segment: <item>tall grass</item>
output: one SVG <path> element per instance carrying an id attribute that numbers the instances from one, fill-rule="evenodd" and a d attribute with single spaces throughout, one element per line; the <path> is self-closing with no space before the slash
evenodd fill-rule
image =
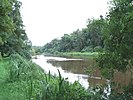
<path id="1" fill-rule="evenodd" d="M 50 73 L 50 71 L 48 75 L 45 75 L 45 79 L 42 83 L 42 91 L 40 96 L 38 96 L 39 98 L 39 100 L 103 100 L 102 96 L 102 92 L 99 90 L 102 90 L 98 87 L 92 88 L 86 90 L 80 83 L 76 81 L 72 84 L 70 84 L 67 80 L 62 77 L 59 70 L 58 69 L 59 76 L 57 77 L 51 76 Z M 98 90 L 96 93 L 96 89 Z"/>
<path id="2" fill-rule="evenodd" d="M 61 76 L 60 72 L 58 69 L 59 76 L 57 77 L 51 75 L 50 72 L 47 74 L 37 65 L 31 61 L 29 60 L 24 59 L 24 58 L 17 54 L 13 54 L 7 60 L 3 60 L 3 62 L 0 62 L 1 68 L 4 71 L 2 75 L 1 73 L 0 76 L 1 78 L 3 74 L 3 79 L 6 81 L 1 82 L 0 85 L 0 100 L 96 100 L 95 98 L 101 98 L 99 94 L 100 93 L 93 92 L 93 89 L 89 89 L 87 90 L 80 84 L 76 81 L 75 83 L 71 84 L 65 79 Z M 103 99 L 99 99 L 97 100 L 102 100 Z"/>

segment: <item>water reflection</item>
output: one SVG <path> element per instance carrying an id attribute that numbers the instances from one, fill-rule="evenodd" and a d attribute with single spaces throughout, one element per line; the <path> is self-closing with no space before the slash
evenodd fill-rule
<path id="1" fill-rule="evenodd" d="M 67 72 L 69 72 L 77 74 L 84 74 L 85 72 L 86 67 L 87 69 L 87 64 L 83 62 L 85 61 L 81 60 L 77 60 L 79 61 L 75 60 L 71 60 L 63 61 L 58 61 L 48 60 L 47 62 L 53 65 L 53 66 L 60 67 Z"/>

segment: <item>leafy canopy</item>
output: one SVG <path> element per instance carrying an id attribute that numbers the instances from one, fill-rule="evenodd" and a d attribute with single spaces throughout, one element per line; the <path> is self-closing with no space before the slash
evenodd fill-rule
<path id="1" fill-rule="evenodd" d="M 28 54 L 28 49 L 29 49 L 31 44 L 29 40 L 28 39 L 27 34 L 25 32 L 23 23 L 22 18 L 20 12 L 21 2 L 20 2 L 16 0 L 1 0 L 0 3 L 0 49 L 1 47 L 0 51 L 2 56 L 6 55 L 10 55 L 12 53 L 16 52 L 24 56 L 30 57 L 29 52 Z"/>

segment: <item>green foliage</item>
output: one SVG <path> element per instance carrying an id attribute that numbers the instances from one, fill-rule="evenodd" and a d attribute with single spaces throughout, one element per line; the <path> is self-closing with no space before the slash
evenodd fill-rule
<path id="1" fill-rule="evenodd" d="M 0 50 L 1 54 L 4 58 L 4 56 L 9 56 L 11 53 L 16 52 L 23 56 L 28 57 L 26 58 L 30 58 L 30 54 L 28 53 L 30 48 L 31 43 L 29 41 L 25 32 L 23 23 L 20 12 L 21 2 L 20 2 L 16 0 L 1 0 L 0 3 L 0 48 L 1 48 Z"/>
<path id="2" fill-rule="evenodd" d="M 133 88 L 133 83 L 130 83 L 128 86 L 124 87 L 124 89 L 122 93 L 117 93 L 117 91 L 113 91 L 113 93 L 109 96 L 110 100 L 132 100 L 133 98 L 133 90 L 132 92 Z"/>
<path id="3" fill-rule="evenodd" d="M 83 48 L 81 52 L 93 52 L 93 48 L 90 46 Z"/>
<path id="4" fill-rule="evenodd" d="M 131 69 L 133 65 L 133 49 L 132 51 L 133 45 L 132 37 L 133 39 L 133 33 L 132 35 L 133 30 L 132 26 L 133 22 L 133 17 L 129 14 L 133 13 L 132 11 L 133 9 L 132 2 L 129 0 L 113 0 L 112 4 L 113 6 L 110 10 L 109 15 L 107 17 L 108 24 L 107 27 L 108 27 L 105 32 L 106 32 L 104 36 L 105 40 L 105 42 L 106 52 L 100 56 L 99 61 L 99 66 L 103 68 L 107 67 L 110 68 L 116 69 L 123 72 L 127 70 L 127 69 Z"/>
<path id="5" fill-rule="evenodd" d="M 67 79 L 62 78 L 61 74 L 60 73 L 58 69 L 59 75 L 59 77 L 55 78 L 55 77 L 50 75 L 50 71 L 49 74 L 45 76 L 45 79 L 47 80 L 43 81 L 43 85 L 42 92 L 41 96 L 37 96 L 41 98 L 38 99 L 44 100 L 48 100 L 46 99 L 51 100 L 94 100 L 98 99 L 99 100 L 103 100 L 103 97 L 101 96 L 103 92 L 100 92 L 101 88 L 100 90 L 100 87 L 90 88 L 89 90 L 85 90 L 81 85 L 81 83 L 80 85 L 78 81 L 77 83 L 77 81 L 72 84 L 71 84 L 67 81 L 65 80 Z"/>
<path id="6" fill-rule="evenodd" d="M 102 73 L 104 76 L 112 81 L 114 73 L 116 70 L 120 71 L 125 72 L 128 70 L 131 75 L 131 83 L 132 85 L 133 74 L 132 70 L 133 66 L 133 49 L 132 51 L 133 45 L 133 33 L 132 35 L 133 30 L 132 26 L 133 22 L 133 15 L 132 17 L 133 11 L 133 4 L 132 0 L 112 0 L 112 5 L 110 9 L 109 13 L 106 18 L 107 24 L 107 26 L 105 27 L 103 36 L 105 45 L 105 52 L 100 54 L 98 60 L 98 64 L 102 71 Z M 133 99 L 133 95 L 131 91 L 133 87 L 133 86 L 129 84 L 126 89 L 123 90 L 122 93 L 117 92 L 117 90 L 113 90 L 110 96 L 110 99 L 113 100 L 131 100 Z"/>
<path id="7" fill-rule="evenodd" d="M 103 42 L 103 38 L 102 38 L 104 26 L 106 25 L 106 21 L 104 20 L 102 16 L 99 17 L 101 18 L 97 20 L 93 19 L 88 19 L 88 26 L 87 24 L 88 31 L 87 38 L 89 38 L 90 39 L 89 44 L 90 42 L 90 46 L 94 47 L 93 48 L 97 46 L 99 46 L 104 47 Z"/>
<path id="8" fill-rule="evenodd" d="M 42 46 L 32 46 L 32 49 L 30 53 L 33 55 L 39 55 L 43 53 L 42 48 Z"/>
<path id="9" fill-rule="evenodd" d="M 7 69 L 8 69 L 9 63 L 8 59 L 0 59 L 0 71 L 1 69 L 0 76 L 0 83 L 6 81 L 8 76 L 9 76 Z"/>
<path id="10" fill-rule="evenodd" d="M 94 89 L 98 89 L 98 87 L 91 89 L 87 90 L 81 86 L 82 85 L 77 82 L 76 82 L 72 84 L 67 81 L 67 79 L 64 79 L 61 75 L 59 70 L 58 69 L 59 74 L 59 77 L 52 76 L 51 77 L 50 72 L 48 74 L 44 74 L 43 70 L 38 66 L 30 61 L 26 60 L 27 59 L 24 60 L 22 56 L 18 55 L 12 55 L 11 61 L 8 59 L 4 59 L 2 60 L 4 61 L 0 62 L 1 68 L 0 75 L 1 79 L 0 80 L 0 99 L 3 100 L 20 100 L 18 99 L 25 100 L 89 100 L 93 100 L 97 99 L 102 100 L 102 96 L 101 98 L 102 93 L 97 91 L 96 93 Z M 20 63 L 22 64 L 20 67 Z M 12 78 L 11 76 L 12 73 Z M 11 70 L 12 68 L 12 72 Z"/>
<path id="11" fill-rule="evenodd" d="M 31 42 L 29 41 L 24 29 L 24 27 L 20 12 L 21 3 L 17 0 L 0 0 L 0 52 L 2 57 L 9 57 L 5 59 L 0 59 L 0 100 L 104 100 L 105 98 L 111 100 L 133 100 L 133 94 L 132 89 L 133 91 L 132 78 L 130 84 L 124 89 L 122 93 L 118 93 L 114 90 L 112 90 L 110 95 L 105 94 L 103 88 L 97 86 L 93 88 L 90 88 L 86 90 L 77 82 L 71 84 L 65 79 L 61 75 L 59 71 L 59 77 L 51 76 L 50 73 L 47 75 L 43 73 L 42 69 L 31 61 L 24 58 L 31 58 L 29 51 L 31 48 Z M 97 56 L 97 52 L 102 51 L 103 47 L 106 50 L 99 55 L 98 62 L 99 66 L 102 70 L 102 75 L 106 76 L 106 78 L 111 80 L 113 78 L 113 74 L 115 70 L 123 71 L 124 73 L 128 68 L 131 72 L 131 75 L 133 75 L 132 69 L 133 63 L 133 49 L 132 51 L 133 45 L 133 33 L 132 35 L 133 29 L 133 4 L 132 0 L 112 0 L 112 6 L 109 13 L 104 20 L 102 16 L 100 16 L 100 19 L 88 19 L 87 27 L 81 30 L 77 30 L 70 34 L 65 34 L 59 39 L 55 39 L 45 45 L 43 48 L 39 47 L 33 47 L 33 53 L 40 54 L 38 53 L 46 52 L 56 54 L 61 54 L 58 52 L 73 52 L 68 54 L 67 53 L 63 55 L 78 56 L 84 55 L 91 56 Z M 94 52 L 95 53 L 85 53 L 89 51 Z"/>
<path id="12" fill-rule="evenodd" d="M 1 0 L 0 3 L 0 45 L 5 44 L 3 43 L 7 42 L 7 40 L 9 37 L 10 36 L 13 34 L 13 30 L 14 28 L 12 20 L 9 16 L 8 14 L 12 11 L 12 5 L 8 2 L 10 1 L 5 0 Z"/>
<path id="13" fill-rule="evenodd" d="M 0 62 L 1 67 L 0 82 L 0 99 L 3 100 L 17 100 L 21 98 L 21 100 L 31 100 L 33 98 L 36 98 L 37 94 L 40 92 L 41 88 L 41 80 L 43 80 L 44 79 L 42 73 L 43 75 L 42 69 L 38 66 L 29 60 L 25 59 L 21 56 L 18 54 L 12 54 L 9 59 L 5 59 L 1 60 L 4 62 Z M 37 99 L 33 99 L 35 100 Z"/>
<path id="14" fill-rule="evenodd" d="M 31 72 L 31 67 L 29 63 L 29 61 L 28 61 L 18 54 L 11 54 L 10 59 L 10 73 L 9 80 L 8 81 L 12 82 L 18 80 L 18 79 L 22 79 L 22 78 L 26 79 L 26 77 L 32 76 L 29 74 L 31 74 L 30 70 Z"/>
<path id="15" fill-rule="evenodd" d="M 73 58 L 94 58 L 98 56 L 98 52 L 67 52 L 63 53 L 59 53 L 55 55 L 61 56 Z"/>
<path id="16" fill-rule="evenodd" d="M 44 46 L 42 49 L 43 52 L 51 53 L 54 54 L 56 52 L 80 52 L 101 51 L 101 48 L 102 50 L 104 46 L 103 41 L 103 31 L 105 24 L 106 26 L 106 22 L 102 17 L 99 19 L 88 19 L 88 21 L 87 28 L 85 28 L 81 30 L 79 30 L 79 29 L 75 31 L 70 34 L 63 34 L 65 35 L 60 38 L 62 39 L 55 39 L 45 45 Z"/>

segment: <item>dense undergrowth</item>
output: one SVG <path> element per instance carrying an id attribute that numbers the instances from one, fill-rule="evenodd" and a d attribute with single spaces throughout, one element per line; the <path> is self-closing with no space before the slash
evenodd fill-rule
<path id="1" fill-rule="evenodd" d="M 100 85 L 97 86 L 92 88 L 86 89 L 80 84 L 77 82 L 70 84 L 67 80 L 62 77 L 59 70 L 58 69 L 59 75 L 60 76 L 51 76 L 50 73 L 46 74 L 45 73 L 41 68 L 30 60 L 24 59 L 24 58 L 17 54 L 12 54 L 10 57 L 6 58 L 1 58 L 0 61 L 0 100 L 108 100 L 129 100 L 133 99 L 132 92 L 132 86 L 127 87 L 123 93 L 117 93 L 117 91 L 110 91 L 113 92 L 109 95 L 106 94 L 103 89 Z"/>
<path id="2" fill-rule="evenodd" d="M 78 82 L 71 84 L 63 78 L 62 77 L 59 70 L 58 69 L 59 75 L 59 77 L 51 76 L 49 71 L 49 74 L 45 74 L 45 72 L 37 65 L 31 61 L 23 58 L 20 55 L 16 54 L 12 54 L 10 57 L 6 58 L 1 58 L 0 61 L 0 100 L 96 100 L 96 98 L 102 99 L 100 92 L 94 93 L 94 90 L 96 89 L 89 89 L 87 90 L 82 87 Z"/>

